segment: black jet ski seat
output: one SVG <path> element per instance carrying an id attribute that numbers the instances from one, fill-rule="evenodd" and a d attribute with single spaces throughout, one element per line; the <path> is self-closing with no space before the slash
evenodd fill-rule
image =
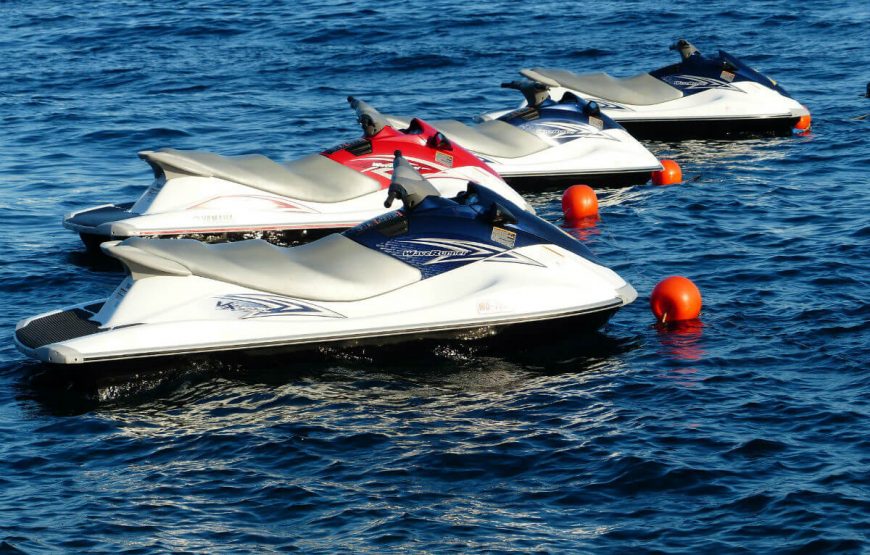
<path id="1" fill-rule="evenodd" d="M 162 149 L 158 151 L 141 151 L 138 156 L 151 165 L 157 177 L 165 175 L 166 179 L 188 176 L 215 177 L 252 187 L 264 191 L 304 201 L 329 203 L 348 200 L 380 190 L 381 186 L 377 181 L 319 154 L 310 155 L 281 165 L 262 155 L 250 155 L 234 157 L 227 157 L 208 152 Z"/>
<path id="2" fill-rule="evenodd" d="M 194 275 L 282 296 L 317 301 L 354 301 L 382 294 L 423 279 L 419 270 L 388 255 L 368 248 L 341 234 L 333 234 L 308 244 L 295 247 L 279 247 L 262 240 L 252 240 L 232 243 L 208 244 L 189 239 L 159 239 L 131 238 L 121 242 L 104 243 L 102 247 L 105 253 L 121 261 L 135 279 L 159 275 L 189 276 Z"/>
<path id="3" fill-rule="evenodd" d="M 448 139 L 477 154 L 493 156 L 503 158 L 517 158 L 535 153 L 551 147 L 533 134 L 502 121 L 496 120 L 487 121 L 473 127 L 467 125 L 456 120 L 437 120 L 429 123 L 445 135 Z M 386 116 L 390 123 L 397 127 L 408 127 L 411 118 L 400 116 Z"/>
<path id="4" fill-rule="evenodd" d="M 521 74 L 531 79 L 553 86 L 558 86 L 587 95 L 624 104 L 639 105 L 652 105 L 675 100 L 683 96 L 682 92 L 647 73 L 625 78 L 615 78 L 606 73 L 595 73 L 579 75 L 566 70 L 541 68 L 520 70 Z"/>

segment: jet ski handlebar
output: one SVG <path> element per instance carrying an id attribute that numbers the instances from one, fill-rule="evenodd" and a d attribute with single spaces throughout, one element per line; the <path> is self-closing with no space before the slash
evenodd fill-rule
<path id="1" fill-rule="evenodd" d="M 538 106 L 549 98 L 549 86 L 539 81 L 527 80 L 502 82 L 500 87 L 519 90 L 524 96 L 528 105 L 532 107 Z"/>
<path id="2" fill-rule="evenodd" d="M 671 50 L 679 50 L 682 60 L 685 61 L 693 55 L 699 52 L 697 48 L 688 41 L 684 39 L 679 39 L 673 44 L 668 48 Z"/>
<path id="3" fill-rule="evenodd" d="M 400 198 L 405 208 L 410 210 L 414 208 L 428 196 L 440 196 L 439 191 L 416 170 L 402 155 L 401 151 L 396 150 L 392 177 L 387 196 L 384 206 L 389 209 L 396 198 Z"/>
<path id="4" fill-rule="evenodd" d="M 374 108 L 367 103 L 357 99 L 352 96 L 348 96 L 347 99 L 350 105 L 356 112 L 358 117 L 358 121 L 362 127 L 366 137 L 372 137 L 381 131 L 385 126 L 389 125 L 385 117 Z"/>

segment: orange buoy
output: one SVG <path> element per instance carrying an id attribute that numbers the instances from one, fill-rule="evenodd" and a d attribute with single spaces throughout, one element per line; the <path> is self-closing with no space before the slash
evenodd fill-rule
<path id="1" fill-rule="evenodd" d="M 795 129 L 802 131 L 808 131 L 811 126 L 811 118 L 810 114 L 806 114 L 799 117 L 798 121 L 795 125 Z"/>
<path id="2" fill-rule="evenodd" d="M 695 284 L 687 278 L 680 276 L 670 276 L 658 283 L 652 292 L 650 299 L 650 307 L 657 319 L 662 323 L 666 323 L 694 319 L 699 316 L 702 305 L 701 293 Z"/>
<path id="3" fill-rule="evenodd" d="M 665 159 L 660 161 L 663 169 L 652 172 L 652 182 L 656 185 L 669 185 L 679 183 L 682 181 L 682 174 L 680 166 L 675 160 Z"/>
<path id="4" fill-rule="evenodd" d="M 594 190 L 590 186 L 583 184 L 571 185 L 564 193 L 562 199 L 562 206 L 565 222 L 571 224 L 576 222 L 584 218 L 590 218 L 598 215 L 598 204 L 597 197 Z"/>

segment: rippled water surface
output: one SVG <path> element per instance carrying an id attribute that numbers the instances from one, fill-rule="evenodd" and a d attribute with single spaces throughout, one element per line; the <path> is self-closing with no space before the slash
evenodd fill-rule
<path id="1" fill-rule="evenodd" d="M 306 551 L 666 552 L 861 551 L 868 549 L 870 461 L 867 292 L 870 248 L 867 69 L 870 10 L 865 2 L 722 2 L 660 4 L 649 0 L 591 4 L 429 1 L 425 3 L 265 2 L 250 6 L 201 2 L 18 2 L 0 2 L 0 321 L 6 339 L 0 342 L 0 551 Z M 315 359 L 219 357 L 129 368 L 129 375 L 69 389 L 15 351 L 10 338 L 16 320 L 56 307 L 106 295 L 121 279 L 114 267 L 88 260 L 77 237 L 59 226 L 64 211 L 137 197 L 151 177 L 136 151 L 167 146 L 292 159 L 359 135 L 344 98 L 351 93 L 385 110 L 432 117 L 467 116 L 516 104 L 517 93 L 497 88 L 523 66 L 538 65 L 627 75 L 674 61 L 666 46 L 682 36 L 706 51 L 724 48 L 778 80 L 813 112 L 813 133 L 786 139 L 648 144 L 659 155 L 680 161 L 687 183 L 665 188 L 646 186 L 601 191 L 602 221 L 576 233 L 641 292 L 638 301 L 617 314 L 600 336 L 559 336 L 551 341 L 505 348 L 435 345 L 382 352 L 335 353 Z M 655 327 L 645 302 L 654 284 L 670 273 L 690 276 L 705 294 L 702 322 L 669 331 Z M 528 197 L 544 217 L 560 220 L 559 191 Z"/>

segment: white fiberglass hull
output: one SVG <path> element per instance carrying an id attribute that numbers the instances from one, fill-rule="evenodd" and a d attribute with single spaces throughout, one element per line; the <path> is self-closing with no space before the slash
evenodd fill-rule
<path id="1" fill-rule="evenodd" d="M 151 276 L 134 280 L 128 277 L 108 299 L 70 307 L 24 320 L 16 327 L 15 344 L 22 352 L 43 362 L 70 364 L 220 351 L 274 348 L 314 348 L 321 345 L 379 342 L 450 334 L 466 338 L 481 338 L 505 326 L 549 323 L 579 319 L 600 327 L 613 312 L 637 298 L 634 289 L 614 272 L 553 245 L 534 245 L 514 250 L 517 255 L 533 263 L 518 264 L 496 256 L 366 299 L 342 302 L 315 301 L 285 297 L 197 276 Z"/>

